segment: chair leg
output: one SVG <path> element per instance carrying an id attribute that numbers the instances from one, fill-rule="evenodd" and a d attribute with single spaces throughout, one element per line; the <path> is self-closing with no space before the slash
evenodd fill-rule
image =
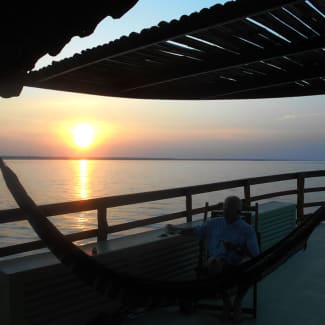
<path id="1" fill-rule="evenodd" d="M 241 312 L 252 315 L 255 320 L 257 316 L 257 285 L 256 283 L 253 287 L 253 298 L 252 307 L 246 308 L 248 307 L 243 307 Z"/>
<path id="2" fill-rule="evenodd" d="M 255 282 L 253 290 L 253 301 L 254 315 L 255 320 L 257 316 L 257 285 Z"/>
<path id="3" fill-rule="evenodd" d="M 237 294 L 234 299 L 233 304 L 231 304 L 231 301 L 228 295 L 227 296 L 221 295 L 222 301 L 223 301 L 223 305 L 219 305 L 214 303 L 197 303 L 195 307 L 198 309 L 213 311 L 220 311 L 224 314 L 230 304 L 229 314 L 232 310 L 236 315 L 236 311 L 239 314 L 247 314 L 251 316 L 256 319 L 257 315 L 257 284 L 255 284 L 253 288 L 253 301 L 251 307 L 241 307 L 243 298 L 246 295 L 249 288 L 239 288 Z M 240 318 L 240 315 L 237 316 Z"/>

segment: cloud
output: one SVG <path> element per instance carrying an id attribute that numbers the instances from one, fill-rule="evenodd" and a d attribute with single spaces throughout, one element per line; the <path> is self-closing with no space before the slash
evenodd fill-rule
<path id="1" fill-rule="evenodd" d="M 298 120 L 305 119 L 303 120 L 308 119 L 323 118 L 325 117 L 325 113 L 323 112 L 317 112 L 311 113 L 313 112 L 309 112 L 307 113 L 291 114 L 287 114 L 280 117 L 278 120 L 287 120 L 300 119 Z"/>
<path id="2" fill-rule="evenodd" d="M 279 120 L 292 120 L 297 118 L 298 117 L 294 114 L 289 114 L 285 115 L 279 118 Z"/>

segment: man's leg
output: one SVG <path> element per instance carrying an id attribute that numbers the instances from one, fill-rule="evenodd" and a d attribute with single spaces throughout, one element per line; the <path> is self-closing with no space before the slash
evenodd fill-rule
<path id="1" fill-rule="evenodd" d="M 229 319 L 230 319 L 232 306 L 230 298 L 227 292 L 225 291 L 224 291 L 221 293 L 223 302 L 223 307 L 222 318 L 226 320 Z"/>
<path id="2" fill-rule="evenodd" d="M 250 287 L 244 287 L 242 286 L 238 288 L 238 291 L 233 303 L 233 315 L 234 321 L 240 321 L 242 318 L 242 310 L 241 308 L 243 299 L 247 292 L 249 288 Z"/>
<path id="3" fill-rule="evenodd" d="M 221 273 L 224 269 L 226 265 L 226 263 L 223 259 L 214 257 L 211 257 L 208 261 L 208 275 L 212 277 L 217 275 Z M 222 290 L 221 295 L 223 302 L 223 311 L 222 318 L 225 319 L 229 319 L 232 307 L 231 301 L 229 296 L 227 292 Z"/>

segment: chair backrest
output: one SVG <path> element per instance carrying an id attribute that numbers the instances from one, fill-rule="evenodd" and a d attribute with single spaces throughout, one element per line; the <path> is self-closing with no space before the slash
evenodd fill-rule
<path id="1" fill-rule="evenodd" d="M 251 224 L 255 229 L 257 233 L 258 231 L 258 203 L 255 203 L 255 205 L 247 207 L 240 212 L 240 215 L 243 220 L 244 220 L 249 224 Z M 223 216 L 223 210 L 212 210 L 211 213 L 211 218 L 219 217 Z"/>

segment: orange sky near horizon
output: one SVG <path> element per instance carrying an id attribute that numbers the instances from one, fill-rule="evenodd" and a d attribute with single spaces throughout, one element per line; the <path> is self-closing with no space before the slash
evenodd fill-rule
<path id="1" fill-rule="evenodd" d="M 296 148 L 299 143 L 319 143 L 325 136 L 322 125 L 325 115 L 322 108 L 322 96 L 310 97 L 308 108 L 302 98 L 258 100 L 248 101 L 171 101 L 137 100 L 114 98 L 32 89 L 26 88 L 20 97 L 1 103 L 2 121 L 3 126 L 0 130 L 0 155 L 26 155 L 84 157 L 135 157 L 210 158 L 245 157 L 256 158 L 269 153 L 275 154 L 278 149 L 281 154 L 279 158 L 284 158 L 290 146 Z M 78 148 L 73 141 L 73 127 L 79 123 L 90 123 L 94 128 L 94 141 L 88 148 Z"/>

